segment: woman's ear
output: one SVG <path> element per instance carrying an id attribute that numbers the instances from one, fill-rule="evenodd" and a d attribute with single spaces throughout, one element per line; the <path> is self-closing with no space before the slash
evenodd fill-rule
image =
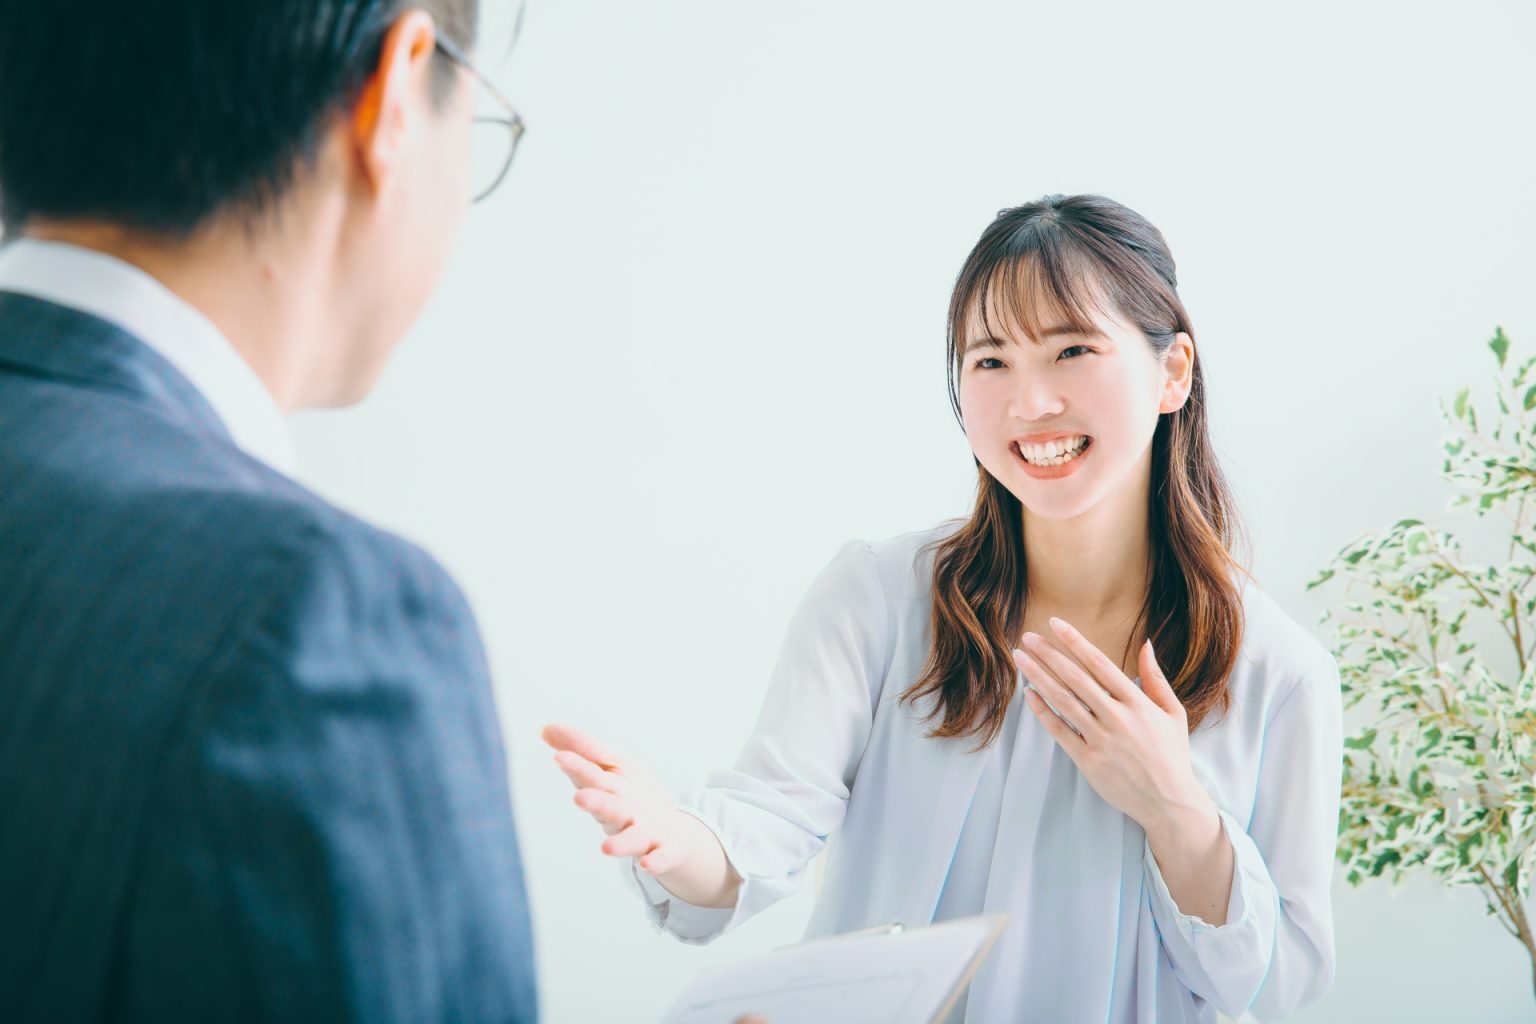
<path id="1" fill-rule="evenodd" d="M 1163 368 L 1167 376 L 1164 386 L 1159 408 L 1159 413 L 1170 413 L 1182 408 L 1188 398 L 1192 385 L 1195 352 L 1193 340 L 1188 333 L 1179 332 L 1164 356 Z"/>

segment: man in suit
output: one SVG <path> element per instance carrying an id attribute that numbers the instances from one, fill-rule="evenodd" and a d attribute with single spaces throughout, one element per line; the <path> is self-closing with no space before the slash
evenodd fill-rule
<path id="1" fill-rule="evenodd" d="M 0 1021 L 533 1021 L 537 1008 L 529 917 L 495 709 L 477 629 L 463 597 L 443 569 L 417 547 L 338 510 L 292 480 L 286 412 L 359 401 L 426 300 L 467 205 L 488 183 L 471 179 L 470 129 L 476 105 L 496 100 L 464 54 L 474 45 L 477 0 L 0 0 L 0 213 L 10 241 L 0 249 Z M 522 123 L 507 110 L 488 166 L 504 170 Z"/>

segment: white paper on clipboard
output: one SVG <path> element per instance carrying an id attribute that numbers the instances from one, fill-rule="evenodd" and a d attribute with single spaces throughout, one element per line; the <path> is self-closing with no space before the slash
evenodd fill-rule
<path id="1" fill-rule="evenodd" d="M 1006 925 L 1007 915 L 999 912 L 967 917 L 909 929 L 893 926 L 810 940 L 744 963 L 707 972 L 695 980 L 664 1019 L 664 1024 L 730 1024 L 743 1014 L 754 1014 L 777 1024 L 940 1024 L 958 999 Z"/>

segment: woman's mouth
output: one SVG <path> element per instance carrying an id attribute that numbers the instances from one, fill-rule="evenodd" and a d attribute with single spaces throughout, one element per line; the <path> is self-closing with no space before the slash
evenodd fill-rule
<path id="1" fill-rule="evenodd" d="M 1093 443 L 1091 437 L 1081 436 L 1077 439 L 1046 446 L 1034 445 L 1022 446 L 1016 441 L 1009 448 L 1028 474 L 1035 479 L 1058 479 L 1073 473 L 1089 452 Z"/>

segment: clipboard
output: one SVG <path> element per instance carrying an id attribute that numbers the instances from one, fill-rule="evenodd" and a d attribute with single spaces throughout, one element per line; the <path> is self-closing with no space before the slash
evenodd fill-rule
<path id="1" fill-rule="evenodd" d="M 774 1024 L 943 1024 L 1006 926 L 1007 914 L 999 912 L 965 917 L 908 929 L 898 923 L 805 941 L 740 964 L 703 972 L 682 994 L 664 1019 L 664 1024 L 730 1024 L 742 1015 L 755 1014 Z"/>

